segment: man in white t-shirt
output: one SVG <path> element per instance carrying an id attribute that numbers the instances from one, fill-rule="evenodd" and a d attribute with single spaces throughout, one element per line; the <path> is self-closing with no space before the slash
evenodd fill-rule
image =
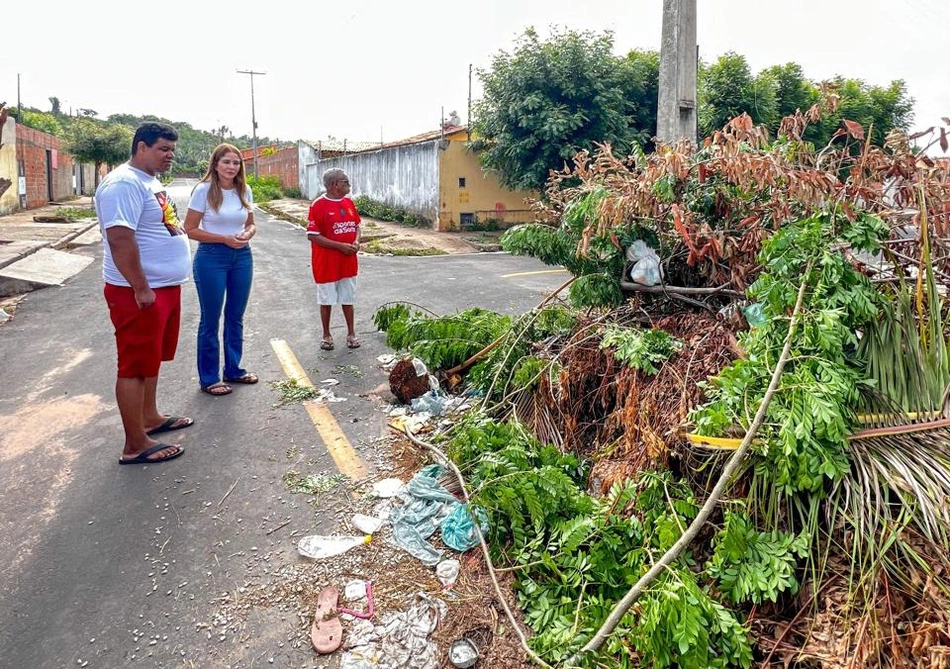
<path id="1" fill-rule="evenodd" d="M 103 269 L 104 293 L 115 330 L 118 358 L 115 394 L 125 433 L 125 442 L 120 464 L 144 464 L 164 462 L 181 456 L 185 450 L 179 445 L 158 442 L 152 436 L 188 427 L 194 422 L 191 418 L 165 415 L 158 411 L 156 397 L 160 362 L 173 360 L 177 346 L 180 322 L 180 287 L 190 273 L 190 249 L 173 203 L 156 175 L 168 171 L 173 161 L 178 134 L 171 126 L 146 122 L 137 129 L 133 138 L 131 159 L 108 174 L 96 190 L 94 202 L 104 242 Z"/>

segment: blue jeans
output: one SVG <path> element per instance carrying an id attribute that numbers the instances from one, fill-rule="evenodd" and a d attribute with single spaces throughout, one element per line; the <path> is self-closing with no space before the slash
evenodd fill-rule
<path id="1" fill-rule="evenodd" d="M 195 253 L 193 261 L 193 272 L 200 308 L 200 320 L 197 335 L 197 366 L 201 386 L 205 387 L 220 381 L 220 351 L 218 334 L 222 311 L 224 315 L 223 339 L 224 347 L 224 360 L 223 379 L 230 379 L 242 377 L 247 371 L 240 366 L 243 350 L 243 317 L 249 297 L 252 282 L 253 262 L 250 246 L 239 249 L 233 249 L 224 244 L 200 243 Z"/>

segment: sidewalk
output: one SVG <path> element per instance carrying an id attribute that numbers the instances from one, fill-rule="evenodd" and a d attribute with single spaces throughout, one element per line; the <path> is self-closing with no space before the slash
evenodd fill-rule
<path id="1" fill-rule="evenodd" d="M 70 221 L 61 220 L 63 208 L 92 209 L 92 200 L 87 195 L 57 204 L 51 204 L 38 208 L 20 211 L 0 217 L 0 298 L 27 292 L 43 286 L 60 285 L 91 262 L 92 257 L 67 253 L 66 249 L 99 242 L 98 221 L 93 217 Z"/>
<path id="2" fill-rule="evenodd" d="M 63 203 L 47 205 L 39 208 L 24 210 L 0 217 L 0 269 L 42 248 L 64 248 L 71 241 L 88 230 L 97 226 L 97 221 L 94 217 L 70 222 L 48 221 L 43 219 L 60 218 L 63 208 L 92 209 L 92 199 L 86 195 Z"/>

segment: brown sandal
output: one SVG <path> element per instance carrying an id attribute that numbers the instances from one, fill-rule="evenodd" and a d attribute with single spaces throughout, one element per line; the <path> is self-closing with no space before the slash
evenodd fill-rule
<path id="1" fill-rule="evenodd" d="M 232 392 L 232 388 L 223 382 L 219 382 L 210 385 L 201 387 L 202 392 L 204 392 L 213 396 L 221 396 L 229 394 Z"/>
<path id="2" fill-rule="evenodd" d="M 321 340 L 320 348 L 324 350 L 334 350 L 334 343 L 332 337 L 326 337 Z"/>
<path id="3" fill-rule="evenodd" d="M 247 385 L 259 383 L 259 379 L 257 375 L 251 373 L 247 373 L 239 377 L 224 379 L 225 383 L 249 384 Z"/>

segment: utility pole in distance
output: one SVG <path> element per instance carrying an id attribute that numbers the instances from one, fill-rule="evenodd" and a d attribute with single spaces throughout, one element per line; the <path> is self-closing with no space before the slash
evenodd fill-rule
<path id="1" fill-rule="evenodd" d="M 241 71 L 239 70 L 236 72 L 250 75 L 251 87 L 252 124 L 253 151 L 254 161 L 254 174 L 255 180 L 259 178 L 258 163 L 258 149 L 256 131 L 257 126 L 255 113 L 254 94 L 254 88 L 253 79 L 254 75 L 266 75 L 266 72 L 246 71 Z"/>
<path id="2" fill-rule="evenodd" d="M 662 38 L 660 58 L 657 124 L 657 138 L 661 144 L 670 144 L 684 138 L 695 144 L 697 139 L 697 0 L 663 0 Z"/>

